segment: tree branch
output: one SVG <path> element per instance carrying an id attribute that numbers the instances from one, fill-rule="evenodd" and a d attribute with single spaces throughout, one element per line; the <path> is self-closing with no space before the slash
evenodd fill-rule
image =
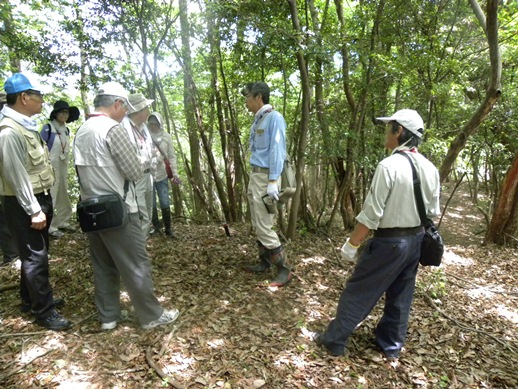
<path id="1" fill-rule="evenodd" d="M 163 381 L 168 383 L 171 386 L 177 389 L 184 389 L 184 386 L 179 383 L 173 378 L 163 372 L 163 371 L 160 367 L 156 365 L 152 358 L 151 353 L 151 348 L 148 348 L 145 354 L 147 363 L 155 370 L 157 374 L 161 377 Z"/>

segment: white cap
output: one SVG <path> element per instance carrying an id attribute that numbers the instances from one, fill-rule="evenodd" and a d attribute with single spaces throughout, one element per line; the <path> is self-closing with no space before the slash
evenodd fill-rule
<path id="1" fill-rule="evenodd" d="M 123 86 L 119 83 L 110 81 L 103 84 L 100 87 L 97 91 L 96 95 L 107 95 L 119 97 L 124 100 L 128 104 L 129 110 L 133 110 L 133 106 L 131 104 L 128 99 L 128 93 Z"/>
<path id="2" fill-rule="evenodd" d="M 418 130 L 424 131 L 424 123 L 421 117 L 415 110 L 408 109 L 404 109 L 398 111 L 389 117 L 381 117 L 375 118 L 385 123 L 392 121 L 396 121 L 402 126 L 411 132 L 419 137 L 422 137 L 423 133 Z"/>

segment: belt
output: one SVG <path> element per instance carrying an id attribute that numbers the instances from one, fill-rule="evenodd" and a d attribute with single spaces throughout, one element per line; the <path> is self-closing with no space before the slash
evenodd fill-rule
<path id="1" fill-rule="evenodd" d="M 374 231 L 374 237 L 401 237 L 413 235 L 424 232 L 424 226 L 416 226 L 418 227 L 404 228 L 382 228 Z"/>
<path id="2" fill-rule="evenodd" d="M 146 174 L 144 173 L 149 173 L 150 171 L 150 169 L 146 169 L 146 171 L 145 169 L 143 173 Z"/>
<path id="3" fill-rule="evenodd" d="M 269 168 L 265 168 L 252 165 L 251 168 L 252 172 L 257 173 L 264 173 L 268 174 L 269 172 Z"/>

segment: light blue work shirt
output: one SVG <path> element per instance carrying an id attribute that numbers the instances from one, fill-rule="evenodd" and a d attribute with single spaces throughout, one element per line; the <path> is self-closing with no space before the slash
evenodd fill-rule
<path id="1" fill-rule="evenodd" d="M 251 128 L 250 139 L 250 149 L 251 153 L 250 164 L 259 167 L 269 169 L 269 180 L 277 180 L 282 172 L 286 155 L 286 124 L 282 115 L 278 112 L 272 109 L 272 105 L 266 104 L 256 113 L 254 122 Z"/>

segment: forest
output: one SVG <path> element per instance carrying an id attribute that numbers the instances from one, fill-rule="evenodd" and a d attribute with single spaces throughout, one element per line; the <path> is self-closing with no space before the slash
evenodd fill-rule
<path id="1" fill-rule="evenodd" d="M 78 232 L 50 245 L 52 279 L 56 291 L 67 298 L 66 310 L 76 323 L 71 333 L 34 332 L 29 317 L 19 315 L 16 288 L 19 269 L 0 267 L 0 322 L 3 328 L 0 350 L 0 386 L 8 387 L 179 387 L 220 388 L 403 387 L 517 387 L 518 379 L 512 365 L 518 350 L 518 308 L 515 267 L 518 262 L 518 2 L 511 0 L 5 0 L 0 3 L 0 84 L 14 72 L 25 72 L 45 88 L 45 108 L 36 119 L 44 125 L 55 101 L 62 98 L 82 110 L 81 119 L 69 126 L 74 134 L 91 111 L 95 89 L 105 81 L 118 81 L 131 93 L 139 92 L 154 100 L 152 110 L 161 113 L 175 145 L 182 185 L 173 187 L 171 197 L 177 241 L 173 243 L 158 237 L 148 241 L 157 293 L 177 305 L 182 313 L 178 325 L 166 332 L 144 333 L 130 323 L 109 334 L 98 331 L 86 237 Z M 418 150 L 438 167 L 442 186 L 440 228 L 447 245 L 442 267 L 420 269 L 406 352 L 396 365 L 386 361 L 369 348 L 369 335 L 383 309 L 378 306 L 357 331 L 348 357 L 333 359 L 313 346 L 305 334 L 322 326 L 334 315 L 338 297 L 352 266 L 340 262 L 339 251 L 361 210 L 378 162 L 385 157 L 383 125 L 375 119 L 407 107 L 419 111 L 425 123 L 424 141 Z M 277 229 L 285 242 L 297 277 L 290 286 L 275 291 L 238 269 L 256 255 L 246 196 L 249 176 L 249 138 L 252 119 L 240 92 L 245 83 L 264 80 L 271 88 L 271 104 L 286 118 L 289 155 L 295 167 L 297 191 L 289 203 L 278 207 Z M 79 193 L 74 171 L 70 171 L 70 197 L 77 201 Z"/>

